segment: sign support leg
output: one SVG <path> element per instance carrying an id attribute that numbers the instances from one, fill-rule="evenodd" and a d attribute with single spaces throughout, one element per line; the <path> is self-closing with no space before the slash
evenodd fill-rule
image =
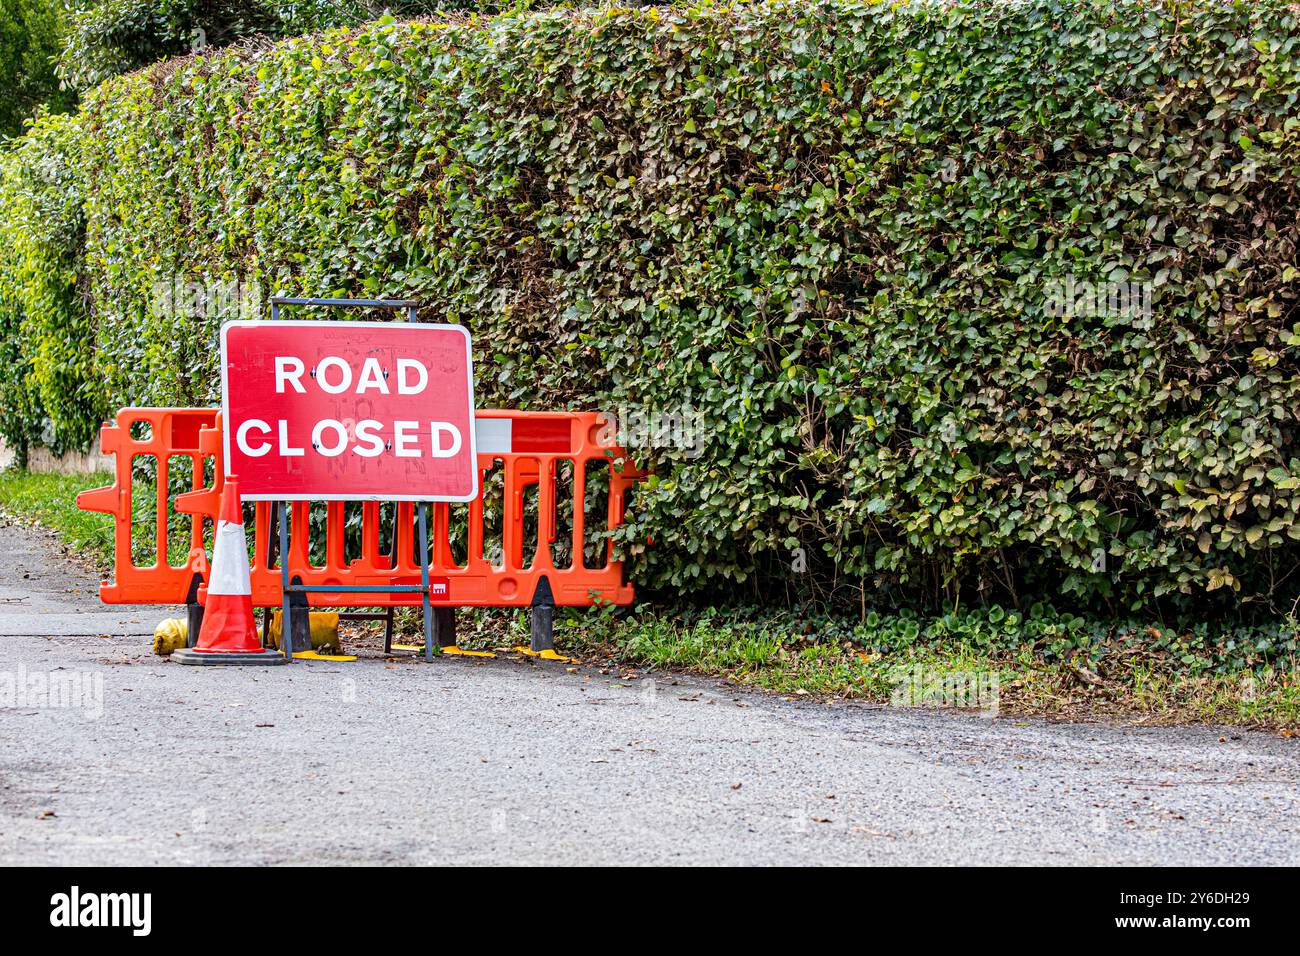
<path id="1" fill-rule="evenodd" d="M 425 643 L 424 642 L 425 659 L 431 662 L 433 658 L 433 617 L 430 599 L 429 553 L 427 517 L 427 503 L 420 501 L 418 511 L 419 541 L 421 568 L 422 599 Z"/>
<path id="2" fill-rule="evenodd" d="M 282 589 L 282 616 L 281 649 L 288 663 L 293 660 L 291 617 L 291 596 L 289 591 L 290 581 L 288 563 L 288 525 L 287 504 L 281 500 L 275 504 L 278 513 L 279 533 L 279 553 Z"/>

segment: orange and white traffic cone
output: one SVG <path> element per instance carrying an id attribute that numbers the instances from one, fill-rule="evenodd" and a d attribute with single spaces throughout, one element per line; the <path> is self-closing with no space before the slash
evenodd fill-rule
<path id="1" fill-rule="evenodd" d="M 202 626 L 196 646 L 173 651 L 171 660 L 186 664 L 283 664 L 287 657 L 262 647 L 257 633 L 251 597 L 251 581 L 238 480 L 232 476 L 226 479 L 223 491 L 221 509 L 215 535 L 213 557 Z"/>

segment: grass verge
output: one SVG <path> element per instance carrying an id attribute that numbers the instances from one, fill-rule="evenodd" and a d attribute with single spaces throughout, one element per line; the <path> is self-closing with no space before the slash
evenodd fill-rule
<path id="1" fill-rule="evenodd" d="M 853 699 L 904 706 L 956 707 L 997 716 L 1030 716 L 1066 720 L 1109 720 L 1143 724 L 1204 723 L 1260 728 L 1300 736 L 1300 685 L 1295 666 L 1298 648 L 1295 621 L 1213 628 L 1205 624 L 1184 627 L 1084 618 L 1037 605 L 1024 614 L 990 607 L 925 619 L 910 614 L 870 614 L 861 622 L 789 612 L 736 608 L 677 614 L 658 608 L 563 610 L 557 615 L 556 640 L 562 650 L 598 664 L 703 673 L 784 696 Z M 110 483 L 108 474 L 59 475 L 0 471 L 0 511 L 10 520 L 42 525 L 57 532 L 68 549 L 106 568 L 112 564 L 112 520 L 76 509 L 77 492 Z M 461 616 L 460 632 L 464 646 L 505 647 L 528 642 L 527 614 L 487 610 Z M 418 613 L 402 612 L 404 630 L 419 634 Z M 152 500 L 152 489 L 142 482 L 136 491 Z"/>
<path id="2" fill-rule="evenodd" d="M 562 612 L 557 619 L 556 642 L 563 652 L 614 668 L 636 667 L 707 674 L 790 698 L 852 699 L 897 706 L 958 708 L 991 717 L 1031 717 L 1072 721 L 1105 721 L 1143 725 L 1209 724 L 1268 730 L 1287 737 L 1300 735 L 1300 682 L 1295 669 L 1294 630 L 1288 626 L 1235 629 L 1206 638 L 1192 630 L 1097 621 L 1039 608 L 1033 618 L 986 609 L 935 618 L 871 615 L 868 623 L 796 617 L 793 613 L 721 608 L 688 617 L 640 607 L 632 614 Z M 483 648 L 528 644 L 527 616 L 513 613 L 476 614 L 461 640 Z M 1259 635 L 1275 632 L 1279 638 L 1271 644 Z"/>
<path id="3" fill-rule="evenodd" d="M 62 542 L 69 550 L 101 567 L 111 567 L 113 559 L 113 519 L 106 515 L 81 511 L 76 507 L 75 496 L 81 491 L 110 484 L 113 476 L 107 473 L 65 475 L 49 473 L 32 473 L 11 469 L 0 471 L 0 512 L 11 521 L 44 526 L 58 533 Z"/>

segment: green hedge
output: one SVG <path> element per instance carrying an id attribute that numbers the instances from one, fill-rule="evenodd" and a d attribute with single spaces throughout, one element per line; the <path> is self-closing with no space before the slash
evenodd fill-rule
<path id="1" fill-rule="evenodd" d="M 135 70 L 171 56 L 243 42 L 256 43 L 329 28 L 362 24 L 385 12 L 412 18 L 439 12 L 444 8 L 496 12 L 505 7 L 529 7 L 533 0 L 453 0 L 449 5 L 438 0 L 187 0 L 80 0 L 67 11 L 58 58 L 58 74 L 70 88 L 83 91 L 119 74 Z M 51 2 L 47 0 L 8 0 L 16 3 Z"/>
<path id="2" fill-rule="evenodd" d="M 83 178 L 78 154 L 85 133 L 78 117 L 45 114 L 26 137 L 11 141 L 0 163 L 0 359 L 0 434 L 24 457 L 29 444 L 37 441 L 59 451 L 87 446 L 107 405 L 103 384 L 95 371 L 94 333 L 81 286 L 87 279 L 84 259 Z"/>
<path id="3" fill-rule="evenodd" d="M 1096 608 L 1165 604 L 1200 612 L 1288 608 L 1300 589 L 1296 262 L 1300 131 L 1297 15 L 1282 2 L 883 3 L 813 2 L 528 14 L 439 22 L 390 23 L 176 61 L 105 84 L 89 96 L 73 127 L 49 120 L 3 162 L 3 232 L 7 346 L 31 358 L 5 369 L 7 396 L 18 374 L 61 435 L 81 434 L 86 363 L 107 404 L 215 401 L 215 338 L 224 309 L 193 317 L 158 308 L 158 284 L 240 282 L 260 292 L 418 295 L 426 318 L 467 322 L 474 333 L 482 405 L 696 410 L 706 431 L 695 451 L 631 444 L 658 474 L 640 496 L 625 536 L 638 580 L 673 591 L 862 605 L 1009 602 L 1045 596 Z M 69 158 L 79 185 L 62 248 L 9 209 L 49 198 L 13 186 L 48 156 Z M 73 356 L 70 406 L 44 356 Z"/>

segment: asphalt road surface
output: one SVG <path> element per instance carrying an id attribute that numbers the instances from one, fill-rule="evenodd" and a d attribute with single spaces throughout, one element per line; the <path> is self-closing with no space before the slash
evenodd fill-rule
<path id="1" fill-rule="evenodd" d="M 1210 728 L 1148 729 L 1027 722 L 942 711 L 784 700 L 706 680 L 645 672 L 634 678 L 523 658 L 412 660 L 371 654 L 352 664 L 300 662 L 277 668 L 187 668 L 152 656 L 147 635 L 163 611 L 99 605 L 93 575 L 58 557 L 48 536 L 25 528 L 0 529 L 0 864 L 661 864 L 1294 864 L 1300 857 L 1300 744 L 1266 735 Z M 30 691 L 52 681 L 63 690 L 58 707 Z"/>

